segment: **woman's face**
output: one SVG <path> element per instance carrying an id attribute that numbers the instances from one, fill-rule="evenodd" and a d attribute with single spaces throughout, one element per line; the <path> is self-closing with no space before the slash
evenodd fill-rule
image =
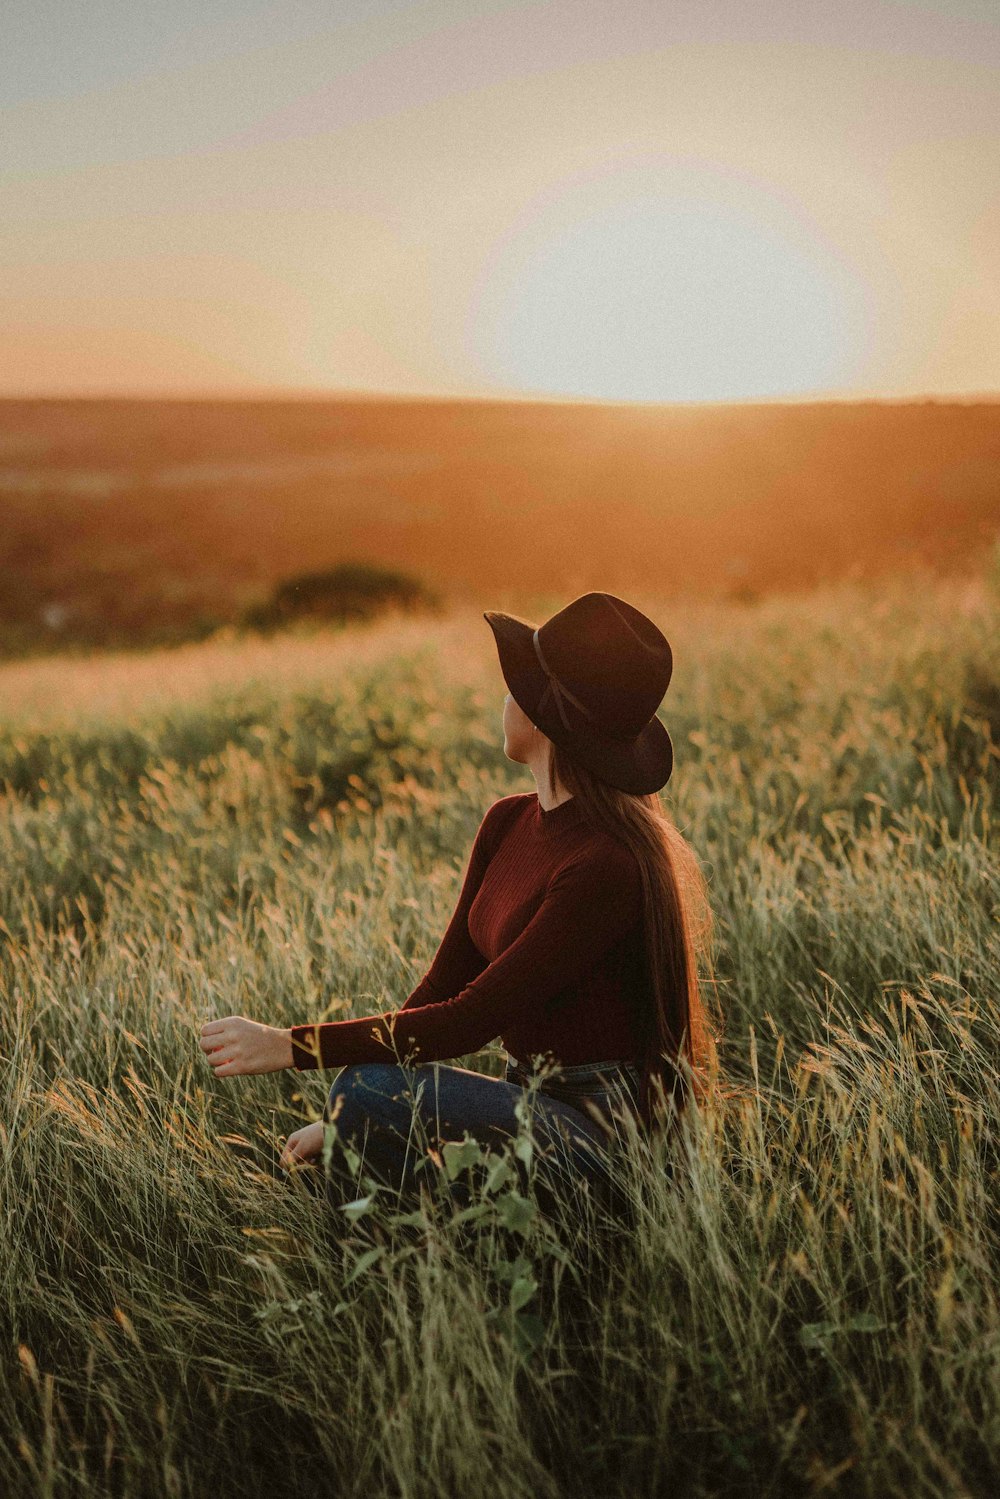
<path id="1" fill-rule="evenodd" d="M 531 721 L 509 692 L 505 695 L 503 712 L 504 752 L 507 758 L 520 763 L 526 763 L 532 744 L 533 739 L 537 740 L 537 734 L 533 735 L 533 726 Z"/>

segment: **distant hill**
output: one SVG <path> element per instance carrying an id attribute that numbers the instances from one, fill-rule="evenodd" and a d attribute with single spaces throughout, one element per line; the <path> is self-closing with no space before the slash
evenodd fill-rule
<path id="1" fill-rule="evenodd" d="M 510 599 L 520 591 L 573 595 L 590 587 L 745 596 L 852 574 L 875 574 L 918 559 L 951 571 L 976 562 L 1000 534 L 1000 403 L 895 402 L 668 407 L 529 402 L 347 398 L 280 401 L 0 401 L 0 650 L 73 640 L 115 643 L 177 638 L 237 617 L 285 577 L 359 559 L 401 567 L 447 597 Z"/>

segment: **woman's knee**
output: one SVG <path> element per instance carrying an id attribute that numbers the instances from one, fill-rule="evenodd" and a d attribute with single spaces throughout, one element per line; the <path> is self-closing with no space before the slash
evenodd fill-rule
<path id="1" fill-rule="evenodd" d="M 330 1088 L 324 1115 L 325 1121 L 338 1123 L 345 1133 L 351 1132 L 366 1120 L 381 1117 L 397 1100 L 408 1093 L 408 1082 L 402 1068 L 395 1064 L 383 1063 L 361 1063 L 346 1066 Z"/>

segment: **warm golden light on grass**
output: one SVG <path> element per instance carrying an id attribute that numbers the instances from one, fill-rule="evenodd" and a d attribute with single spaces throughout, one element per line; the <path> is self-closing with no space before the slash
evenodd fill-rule
<path id="1" fill-rule="evenodd" d="M 409 1494 L 418 1499 L 474 1492 L 486 1471 L 497 1497 L 834 1491 L 840 1473 L 874 1494 L 973 1492 L 1000 1452 L 1000 1296 L 995 1259 L 1000 870 L 995 839 L 1000 741 L 1000 579 L 844 586 L 752 606 L 635 601 L 669 632 L 677 669 L 662 710 L 679 752 L 663 803 L 705 864 L 717 926 L 724 1093 L 696 1117 L 682 1163 L 631 1138 L 619 1164 L 635 1221 L 622 1233 L 583 1199 L 548 1217 L 499 1153 L 461 1218 L 443 1190 L 473 1148 L 449 1142 L 431 1164 L 429 1199 L 405 1214 L 360 1168 L 339 1211 L 272 1171 L 282 1139 L 319 1115 L 333 1074 L 213 1078 L 196 1041 L 205 1019 L 238 1012 L 275 1025 L 377 1011 L 409 994 L 428 964 L 453 907 L 471 839 L 487 805 L 529 778 L 502 756 L 502 682 L 481 616 L 382 625 L 267 643 L 216 641 L 174 652 L 0 666 L 0 1172 L 5 1183 L 1 1293 L 12 1353 L 2 1384 L 1 1491 L 56 1493 L 63 1472 L 82 1499 L 166 1491 L 202 1499 L 260 1493 Z M 494 1048 L 464 1061 L 495 1070 Z"/>

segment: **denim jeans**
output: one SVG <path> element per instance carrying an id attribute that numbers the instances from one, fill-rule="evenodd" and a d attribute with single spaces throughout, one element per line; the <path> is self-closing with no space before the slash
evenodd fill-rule
<path id="1" fill-rule="evenodd" d="M 542 1077 L 532 1098 L 527 1092 L 532 1074 L 511 1057 L 502 1080 L 439 1062 L 403 1067 L 385 1062 L 346 1066 L 330 1089 L 323 1118 L 336 1123 L 338 1140 L 350 1146 L 362 1159 L 362 1170 L 401 1193 L 411 1191 L 419 1179 L 418 1164 L 426 1158 L 426 1147 L 436 1150 L 447 1140 L 460 1141 L 466 1132 L 484 1146 L 500 1146 L 518 1132 L 517 1104 L 528 1096 L 540 1176 L 548 1188 L 572 1187 L 582 1178 L 602 1191 L 610 1187 L 608 1149 L 621 1129 L 622 1115 L 636 1112 L 640 1076 L 635 1064 L 615 1061 L 559 1067 L 557 1072 Z M 342 1163 L 326 1183 L 329 1201 L 343 1203 L 346 1184 Z"/>

